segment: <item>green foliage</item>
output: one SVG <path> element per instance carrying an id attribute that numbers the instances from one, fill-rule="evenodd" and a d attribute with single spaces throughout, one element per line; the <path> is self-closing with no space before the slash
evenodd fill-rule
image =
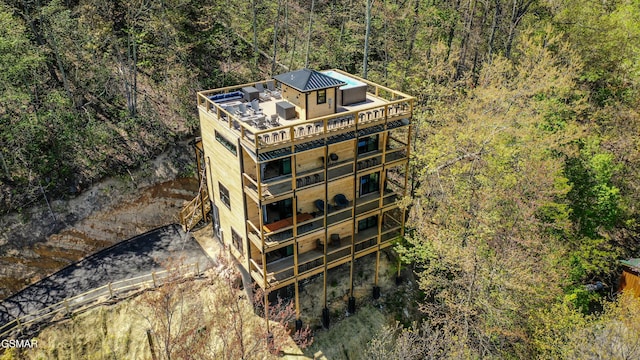
<path id="1" fill-rule="evenodd" d="M 600 105 L 610 104 L 619 100 L 632 103 L 638 96 L 638 86 L 640 78 L 640 5 L 637 0 L 598 2 L 589 3 L 587 7 L 582 1 L 569 1 L 556 15 L 559 28 L 563 30 L 566 36 L 579 52 L 585 63 L 584 71 L 580 78 L 591 87 L 595 102 Z"/>
<path id="2" fill-rule="evenodd" d="M 597 141 L 590 139 L 585 143 L 581 143 L 582 147 L 579 157 L 567 159 L 565 172 L 572 185 L 572 190 L 567 195 L 572 205 L 572 216 L 574 221 L 579 227 L 579 232 L 586 236 L 595 236 L 600 228 L 608 230 L 618 223 L 622 215 L 622 210 L 620 206 L 620 198 L 619 189 L 612 184 L 612 177 L 619 168 L 614 163 L 612 154 L 600 151 Z"/>
<path id="3" fill-rule="evenodd" d="M 534 341 L 538 350 L 536 358 L 545 359 L 572 359 L 601 358 L 611 359 L 636 358 L 639 354 L 638 334 L 640 330 L 638 326 L 640 303 L 632 294 L 622 294 L 612 302 L 603 303 L 603 311 L 596 316 L 586 316 L 571 305 L 574 301 L 568 295 L 567 300 L 553 305 L 536 313 L 536 326 L 533 332 Z"/>
<path id="4" fill-rule="evenodd" d="M 0 98 L 4 106 L 0 107 L 0 175 L 0 207 L 3 212 L 17 208 L 41 195 L 40 185 L 53 197 L 76 193 L 103 176 L 138 166 L 164 149 L 177 138 L 192 136 L 198 127 L 194 109 L 194 90 L 238 82 L 239 76 L 227 76 L 219 70 L 222 56 L 231 64 L 242 53 L 209 11 L 216 8 L 207 2 L 180 1 L 148 2 L 108 2 L 91 0 L 80 2 L 17 2 L 0 5 Z"/>
<path id="5" fill-rule="evenodd" d="M 414 264 L 425 299 L 421 305 L 431 322 L 407 331 L 391 330 L 381 352 L 394 355 L 391 339 L 402 339 L 407 344 L 425 344 L 417 338 L 430 338 L 435 357 L 566 358 L 603 353 L 601 348 L 582 353 L 572 338 L 598 339 L 609 336 L 622 310 L 605 307 L 604 315 L 584 315 L 598 306 L 599 294 L 585 290 L 584 283 L 600 280 L 612 287 L 618 257 L 638 256 L 640 175 L 640 1 L 618 0 L 604 2 L 503 0 L 484 2 L 411 1 L 373 2 L 369 79 L 416 95 L 413 124 L 412 174 L 410 231 L 397 249 L 403 262 Z M 180 137 L 195 134 L 194 92 L 267 77 L 269 64 L 253 52 L 253 5 L 258 48 L 271 54 L 278 2 L 274 1 L 224 2 L 183 0 L 112 2 L 96 0 L 57 2 L 5 2 L 0 5 L 0 179 L 2 210 L 17 208 L 39 195 L 39 185 L 59 196 L 80 190 L 93 180 L 143 163 Z M 303 65 L 307 39 L 310 35 L 310 68 L 337 67 L 358 74 L 362 69 L 365 2 L 316 0 L 311 30 L 308 34 L 310 2 L 282 2 L 275 58 L 294 69 Z M 616 334 L 616 341 L 627 342 L 623 334 Z"/>

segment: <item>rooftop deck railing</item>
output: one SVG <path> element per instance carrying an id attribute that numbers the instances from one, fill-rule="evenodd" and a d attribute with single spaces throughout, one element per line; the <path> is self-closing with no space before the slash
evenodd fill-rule
<path id="1" fill-rule="evenodd" d="M 237 133 L 244 144 L 255 151 L 264 150 L 280 147 L 285 144 L 292 146 L 303 143 L 308 143 L 311 138 L 328 138 L 332 136 L 351 131 L 361 132 L 379 125 L 395 127 L 397 120 L 409 116 L 412 112 L 414 98 L 408 95 L 365 80 L 339 70 L 333 70 L 339 73 L 356 79 L 369 85 L 368 95 L 387 101 L 385 104 L 376 103 L 370 106 L 362 105 L 351 111 L 345 111 L 325 116 L 273 127 L 266 129 L 262 129 L 243 122 L 239 116 L 230 112 L 209 98 L 214 95 L 231 92 L 260 83 L 265 85 L 266 81 L 246 84 L 199 92 L 197 97 L 199 108 L 215 115 L 218 120 L 226 124 L 229 129 Z"/>

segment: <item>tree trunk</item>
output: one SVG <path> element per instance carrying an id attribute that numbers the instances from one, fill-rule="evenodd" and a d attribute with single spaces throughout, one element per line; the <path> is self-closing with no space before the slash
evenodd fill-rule
<path id="1" fill-rule="evenodd" d="M 0 154 L 0 161 L 2 165 L 5 174 L 5 178 L 10 181 L 12 180 L 11 174 L 5 160 L 4 156 L 1 151 Z"/>
<path id="2" fill-rule="evenodd" d="M 492 54 L 496 31 L 498 26 L 498 20 L 501 13 L 500 0 L 495 0 L 495 6 L 490 35 L 488 43 L 488 49 L 487 60 L 490 65 L 492 61 Z"/>
<path id="3" fill-rule="evenodd" d="M 310 45 L 312 28 L 313 20 L 313 15 L 315 3 L 315 0 L 312 0 L 311 5 L 310 15 L 308 33 L 306 48 L 305 63 L 305 68 L 308 68 L 309 64 L 309 59 Z"/>
<path id="4" fill-rule="evenodd" d="M 388 74 L 389 54 L 389 50 L 388 46 L 389 42 L 388 27 L 389 29 L 388 22 L 388 17 L 384 16 L 383 30 L 384 42 L 384 54 L 383 69 L 383 73 L 384 85 L 388 85 Z"/>
<path id="5" fill-rule="evenodd" d="M 524 16 L 527 12 L 530 6 L 534 0 L 529 0 L 519 5 L 519 0 L 514 0 L 512 11 L 511 21 L 506 45 L 505 56 L 509 59 L 511 56 L 512 46 L 515 36 L 517 27 Z"/>
<path id="6" fill-rule="evenodd" d="M 257 15 L 256 0 L 252 0 L 251 4 L 252 8 L 252 13 L 253 39 L 253 43 L 254 51 L 256 58 L 258 55 L 257 32 Z"/>
<path id="7" fill-rule="evenodd" d="M 273 52 L 272 63 L 271 72 L 272 76 L 275 72 L 276 68 L 277 44 L 277 39 L 278 29 L 279 19 L 281 7 L 281 2 L 282 1 L 278 0 L 277 7 L 276 17 L 274 26 L 273 45 Z"/>
<path id="8" fill-rule="evenodd" d="M 293 38 L 293 43 L 290 57 L 289 64 L 289 69 L 291 69 L 293 68 L 293 64 L 295 52 L 297 40 L 298 38 L 299 37 L 295 36 Z"/>
<path id="9" fill-rule="evenodd" d="M 447 53 L 445 59 L 446 60 L 448 60 L 451 52 L 451 48 L 455 32 L 456 22 L 455 18 L 453 18 L 450 23 L 449 32 L 447 39 Z M 457 12 L 458 8 L 460 4 L 460 0 L 456 0 L 456 2 L 453 9 L 453 12 Z"/>
<path id="10" fill-rule="evenodd" d="M 461 43 L 461 47 L 459 60 L 456 66 L 456 70 L 455 79 L 460 79 L 465 69 L 466 55 L 469 47 L 470 35 L 473 24 L 473 18 L 475 10 L 475 0 L 469 0 L 465 17 L 465 21 L 463 37 Z"/>
<path id="11" fill-rule="evenodd" d="M 367 80 L 368 72 L 368 65 L 369 43 L 370 32 L 371 20 L 371 14 L 372 0 L 367 0 L 366 9 L 366 23 L 365 38 L 364 45 L 363 68 L 363 78 Z"/>
<path id="12" fill-rule="evenodd" d="M 413 50 L 415 42 L 417 30 L 418 30 L 419 14 L 419 8 L 420 0 L 415 0 L 414 5 L 414 20 L 412 25 L 409 44 L 407 50 L 405 57 L 405 61 L 404 74 L 402 82 L 402 90 L 405 90 L 406 85 L 408 77 L 408 74 L 413 56 Z"/>
<path id="13" fill-rule="evenodd" d="M 75 100 L 71 92 L 66 74 L 60 53 L 56 42 L 55 35 L 52 34 L 50 28 L 46 33 L 48 35 L 52 50 L 54 51 L 54 54 L 59 71 L 62 78 L 62 83 L 68 98 L 72 101 L 74 108 L 76 108 Z"/>
<path id="14" fill-rule="evenodd" d="M 284 43 L 284 51 L 288 53 L 288 36 L 289 30 L 288 26 L 289 22 L 288 15 L 289 11 L 288 10 L 288 0 L 285 0 L 284 9 L 285 17 L 284 32 L 285 36 Z"/>

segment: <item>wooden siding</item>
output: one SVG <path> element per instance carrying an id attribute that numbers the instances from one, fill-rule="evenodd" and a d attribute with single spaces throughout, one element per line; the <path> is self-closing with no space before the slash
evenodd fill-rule
<path id="1" fill-rule="evenodd" d="M 298 91 L 284 84 L 281 84 L 282 98 L 293 104 L 300 120 L 306 120 L 305 103 L 305 94 Z"/>
<path id="2" fill-rule="evenodd" d="M 397 173 L 392 176 L 398 184 L 393 191 L 406 193 L 408 156 L 394 155 L 399 150 L 410 153 L 410 122 L 414 98 L 353 76 L 369 85 L 373 100 L 334 114 L 336 89 L 327 89 L 327 103 L 317 104 L 317 92 L 303 93 L 282 84 L 283 99 L 295 105 L 298 119 L 277 129 L 286 129 L 288 140 L 277 143 L 262 140 L 262 134 L 273 132 L 275 128 L 262 129 L 251 128 L 207 98 L 207 94 L 237 90 L 239 86 L 198 93 L 198 102 L 208 178 L 208 191 L 219 210 L 220 223 L 225 241 L 231 252 L 249 272 L 258 285 L 268 292 L 290 285 L 315 274 L 321 274 L 340 265 L 350 266 L 353 277 L 353 259 L 375 254 L 376 267 L 374 277 L 374 285 L 378 283 L 378 266 L 379 250 L 391 246 L 391 237 L 403 232 L 404 210 L 398 210 L 400 214 L 394 214 L 400 224 L 391 228 L 382 224 L 382 214 L 396 207 L 390 192 L 387 199 L 374 192 L 357 199 L 361 176 L 376 172 L 380 173 L 378 190 L 382 191 L 387 169 L 392 169 Z M 262 226 L 262 205 L 287 198 L 293 199 L 293 213 L 313 214 L 315 218 L 288 226 L 267 235 Z M 291 152 L 292 175 L 260 182 L 256 157 L 263 162 L 276 158 L 266 151 L 285 148 Z M 357 134 L 379 134 L 378 150 L 361 155 L 357 154 Z M 321 215 L 314 202 L 319 199 L 333 206 L 335 194 L 343 194 L 350 202 L 350 207 Z M 378 214 L 378 228 L 369 228 L 356 235 L 357 221 Z M 267 263 L 266 254 L 293 245 L 293 255 Z M 237 232 L 245 245 L 244 255 L 238 254 L 231 242 L 231 225 Z M 218 186 L 219 181 L 230 191 L 231 211 L 221 202 Z M 237 145 L 237 157 L 215 138 L 215 131 Z M 318 246 L 335 234 L 341 237 L 340 246 Z M 310 150 L 298 152 L 306 142 L 317 142 L 308 147 L 321 146 Z M 298 136 L 297 129 L 304 126 L 315 130 L 311 135 L 305 130 Z M 310 268 L 305 265 L 317 258 L 323 261 Z M 225 114 L 229 120 L 219 121 L 215 114 Z M 299 316 L 298 289 L 296 285 L 296 311 Z M 234 120 L 239 122 L 240 130 L 231 129 Z M 330 153 L 339 156 L 337 161 L 330 161 Z M 326 302 L 327 295 L 325 283 L 324 298 Z M 387 144 L 393 149 L 386 152 Z M 390 132 L 395 140 L 388 139 Z"/>
<path id="3" fill-rule="evenodd" d="M 336 154 L 338 157 L 338 162 L 346 160 L 354 159 L 355 157 L 354 151 L 355 147 L 355 140 L 351 140 L 333 144 L 329 145 L 328 150 L 328 154 Z"/>
<path id="4" fill-rule="evenodd" d="M 295 156 L 296 168 L 296 173 L 301 173 L 315 169 L 320 169 L 323 165 L 322 159 L 325 155 L 324 148 L 320 148 L 296 154 Z"/>
<path id="5" fill-rule="evenodd" d="M 306 110 L 306 115 L 308 119 L 310 119 L 324 116 L 329 115 L 334 113 L 336 97 L 336 93 L 335 88 L 326 89 L 326 102 L 322 104 L 317 104 L 317 99 L 318 91 L 312 91 L 308 93 L 308 107 Z"/>
<path id="6" fill-rule="evenodd" d="M 354 183 L 353 176 L 349 176 L 335 181 L 330 181 L 327 191 L 327 198 L 329 203 L 334 204 L 333 198 L 338 194 L 343 194 L 349 201 L 353 201 Z"/>
<path id="7" fill-rule="evenodd" d="M 211 114 L 200 110 L 200 120 L 203 148 L 208 161 L 207 168 L 208 188 L 210 196 L 219 209 L 220 224 L 225 244 L 231 244 L 231 224 L 236 228 L 238 233 L 246 244 L 244 200 L 243 184 L 240 169 L 240 157 L 242 153 L 239 148 L 236 156 L 215 139 L 215 130 L 228 139 L 237 141 L 237 137 Z M 230 208 L 221 201 L 218 183 L 222 184 L 229 190 Z M 244 255 L 246 256 L 247 248 Z"/>
<path id="8" fill-rule="evenodd" d="M 636 297 L 640 297 L 640 275 L 632 270 L 625 267 L 623 271 L 621 277 L 619 291 L 632 291 Z"/>

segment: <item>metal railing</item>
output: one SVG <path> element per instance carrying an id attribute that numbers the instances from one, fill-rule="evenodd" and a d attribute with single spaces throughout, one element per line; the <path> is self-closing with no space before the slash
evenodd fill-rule
<path id="1" fill-rule="evenodd" d="M 190 276 L 198 276 L 202 273 L 198 263 L 193 264 L 183 265 L 176 268 L 153 272 L 144 275 L 109 283 L 103 286 L 93 289 L 81 294 L 68 298 L 39 310 L 19 317 L 5 324 L 0 327 L 0 338 L 4 338 L 16 331 L 24 331 L 32 327 L 49 321 L 59 315 L 67 317 L 88 309 L 90 305 L 97 305 L 130 293 L 137 290 L 141 290 L 145 288 L 154 288 L 173 280 L 177 280 L 176 272 L 183 277 Z"/>

